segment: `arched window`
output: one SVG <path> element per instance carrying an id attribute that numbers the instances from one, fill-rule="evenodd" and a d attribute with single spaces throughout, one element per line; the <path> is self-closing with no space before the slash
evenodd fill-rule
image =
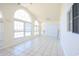
<path id="1" fill-rule="evenodd" d="M 0 13 L 0 33 L 4 32 L 3 31 L 3 19 L 1 11 Z M 0 34 L 0 36 L 1 36 L 1 35 Z"/>
<path id="2" fill-rule="evenodd" d="M 2 15 L 1 11 L 0 14 L 0 18 L 3 18 Z"/>
<path id="3" fill-rule="evenodd" d="M 31 18 L 29 14 L 29 13 L 22 9 L 18 10 L 17 10 L 14 15 L 14 18 L 17 19 L 29 22 L 32 22 Z"/>
<path id="4" fill-rule="evenodd" d="M 30 16 L 29 13 L 22 9 L 18 10 L 14 13 L 14 20 L 15 18 L 14 23 L 14 38 L 17 38 L 26 36 L 30 36 L 31 34 L 31 26 L 32 24 L 31 23 L 32 21 Z"/>
<path id="5" fill-rule="evenodd" d="M 35 19 L 34 26 L 34 35 L 39 35 L 39 22 L 36 20 Z"/>
<path id="6" fill-rule="evenodd" d="M 4 46 L 3 45 L 4 33 L 4 27 L 3 16 L 1 12 L 0 13 L 0 47 Z"/>

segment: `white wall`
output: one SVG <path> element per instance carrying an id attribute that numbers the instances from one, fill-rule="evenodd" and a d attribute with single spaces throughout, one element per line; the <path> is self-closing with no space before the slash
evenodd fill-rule
<path id="1" fill-rule="evenodd" d="M 62 8 L 61 12 L 62 10 L 61 14 L 61 18 L 60 27 L 60 38 L 62 47 L 64 51 L 64 54 L 68 56 L 77 55 L 79 55 L 79 34 L 74 33 L 70 32 L 67 31 L 67 13 L 68 11 L 72 5 L 72 3 L 70 4 L 63 4 Z"/>
<path id="2" fill-rule="evenodd" d="M 43 31 L 44 31 L 43 35 L 55 37 L 57 37 L 58 31 L 57 33 L 58 29 L 58 25 L 53 23 L 54 22 L 45 22 L 45 24 L 43 26 Z"/>

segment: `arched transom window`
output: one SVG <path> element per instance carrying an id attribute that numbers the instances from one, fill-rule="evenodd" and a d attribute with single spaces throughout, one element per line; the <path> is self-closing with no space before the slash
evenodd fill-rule
<path id="1" fill-rule="evenodd" d="M 15 18 L 14 23 L 14 38 L 17 38 L 26 36 L 30 36 L 31 34 L 31 30 L 32 32 L 31 27 L 32 29 L 32 23 L 31 25 L 32 21 L 31 18 L 29 14 L 29 13 L 22 9 L 18 10 L 14 13 L 14 20 Z"/>

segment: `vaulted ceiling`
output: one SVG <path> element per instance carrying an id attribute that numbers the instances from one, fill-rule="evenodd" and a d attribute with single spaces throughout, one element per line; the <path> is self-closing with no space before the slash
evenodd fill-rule
<path id="1" fill-rule="evenodd" d="M 21 5 L 27 8 L 31 13 L 35 15 L 35 17 L 41 21 L 49 20 L 54 21 L 59 21 L 60 14 L 61 4 L 59 3 L 25 3 L 21 4 Z"/>

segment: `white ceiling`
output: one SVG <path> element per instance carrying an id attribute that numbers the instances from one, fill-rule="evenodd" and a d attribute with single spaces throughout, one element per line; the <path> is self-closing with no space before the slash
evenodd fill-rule
<path id="1" fill-rule="evenodd" d="M 59 21 L 60 14 L 61 4 L 59 3 L 35 3 L 31 4 L 30 2 L 30 4 L 26 3 L 28 4 L 25 3 L 21 4 L 21 5 L 25 7 L 31 12 L 32 12 L 32 14 L 36 15 L 34 16 L 38 18 L 37 19 L 41 20 L 39 21 L 50 20 L 55 21 Z"/>

